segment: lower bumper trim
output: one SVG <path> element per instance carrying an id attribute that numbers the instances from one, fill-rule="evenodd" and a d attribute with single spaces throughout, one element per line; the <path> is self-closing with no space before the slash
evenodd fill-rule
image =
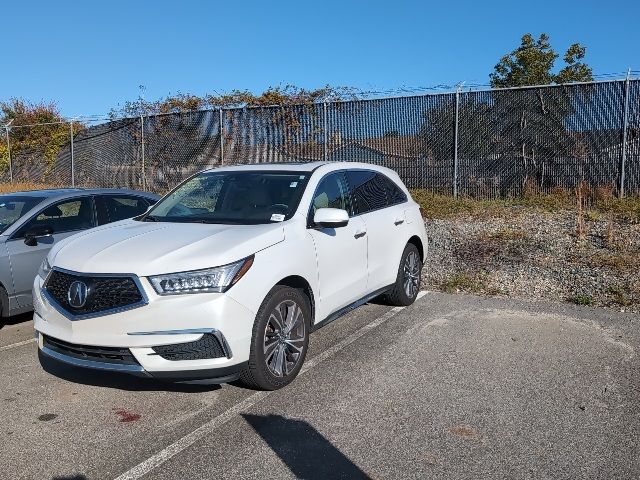
<path id="1" fill-rule="evenodd" d="M 55 361 L 78 367 L 111 372 L 115 372 L 144 377 L 165 381 L 176 382 L 191 382 L 206 381 L 206 383 L 227 383 L 238 379 L 242 370 L 246 367 L 248 362 L 244 362 L 234 365 L 226 367 L 210 369 L 166 371 L 146 371 L 142 366 L 136 365 L 118 364 L 101 362 L 76 358 L 62 354 L 46 347 L 43 347 L 39 350 L 39 354 Z"/>
<path id="2" fill-rule="evenodd" d="M 59 361 L 75 366 L 109 371 L 130 372 L 144 372 L 143 366 L 138 365 L 102 362 L 78 358 L 62 354 L 45 346 L 41 348 L 42 353 Z"/>

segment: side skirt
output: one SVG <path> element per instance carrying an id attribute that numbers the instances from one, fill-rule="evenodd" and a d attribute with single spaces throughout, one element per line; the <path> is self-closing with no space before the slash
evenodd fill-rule
<path id="1" fill-rule="evenodd" d="M 392 289 L 394 285 L 393 284 L 377 290 L 346 306 L 338 310 L 319 322 L 313 325 L 311 331 L 314 332 L 328 324 L 334 321 L 353 310 L 365 304 L 371 300 Z"/>

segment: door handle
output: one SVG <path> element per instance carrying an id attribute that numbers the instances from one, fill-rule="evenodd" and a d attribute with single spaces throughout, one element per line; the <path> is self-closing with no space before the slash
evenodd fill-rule
<path id="1" fill-rule="evenodd" d="M 403 223 L 404 223 L 404 219 L 397 219 L 394 221 L 394 225 L 398 226 L 399 225 Z"/>
<path id="2" fill-rule="evenodd" d="M 354 238 L 356 238 L 357 239 L 366 235 L 366 231 L 364 230 L 359 230 L 354 234 Z"/>

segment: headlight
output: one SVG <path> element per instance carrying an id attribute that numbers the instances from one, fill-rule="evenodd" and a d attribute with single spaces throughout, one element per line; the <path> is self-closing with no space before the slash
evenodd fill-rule
<path id="1" fill-rule="evenodd" d="M 254 257 L 252 256 L 240 261 L 223 266 L 207 269 L 152 276 L 148 277 L 156 292 L 160 295 L 169 295 L 191 293 L 224 292 L 242 278 L 252 265 Z"/>
<path id="2" fill-rule="evenodd" d="M 46 280 L 47 277 L 51 269 L 51 266 L 49 262 L 47 257 L 45 257 L 45 258 L 41 264 L 38 271 L 38 275 L 42 280 Z"/>

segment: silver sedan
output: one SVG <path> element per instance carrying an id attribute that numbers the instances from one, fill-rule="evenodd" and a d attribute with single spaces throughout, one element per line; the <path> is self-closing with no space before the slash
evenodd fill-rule
<path id="1" fill-rule="evenodd" d="M 118 189 L 51 189 L 19 192 L 0 195 L 0 298 L 1 316 L 6 317 L 32 310 L 32 283 L 42 261 L 55 243 L 78 232 L 108 223 L 133 217 L 143 213 L 161 197 L 152 193 Z"/>

